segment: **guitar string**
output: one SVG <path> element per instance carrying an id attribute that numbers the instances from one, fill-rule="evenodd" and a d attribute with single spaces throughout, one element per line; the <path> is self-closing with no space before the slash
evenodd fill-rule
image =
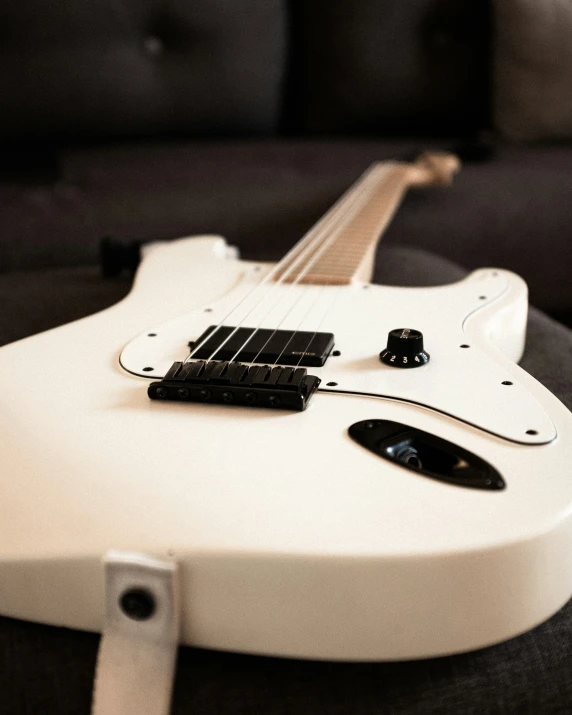
<path id="1" fill-rule="evenodd" d="M 305 355 L 308 351 L 313 341 L 317 335 L 323 323 L 335 304 L 339 298 L 341 294 L 341 290 L 342 286 L 338 286 L 338 288 L 331 302 L 326 307 L 326 309 L 316 327 L 314 332 L 305 348 L 301 353 L 301 355 L 298 361 L 295 366 L 295 369 L 299 367 Z"/>
<path id="2" fill-rule="evenodd" d="M 313 309 L 319 300 L 325 286 L 322 284 L 319 290 L 304 315 L 294 329 L 292 334 L 277 357 L 272 364 L 278 364 L 282 356 L 298 332 L 301 332 L 300 328 L 304 321 Z M 338 299 L 343 286 L 339 285 L 332 299 L 326 308 L 305 349 L 301 352 L 301 356 L 295 366 L 299 366 L 313 341 L 318 333 L 323 322 Z M 353 213 L 352 218 L 363 208 L 363 204 L 370 200 L 373 193 L 379 189 L 379 178 L 386 178 L 387 172 L 385 167 L 376 167 L 381 170 L 377 172 L 376 180 L 376 184 L 370 191 L 368 197 L 364 196 L 358 207 Z M 294 309 L 305 293 L 301 291 L 297 299 L 256 355 L 251 362 L 256 362 L 260 355 L 277 331 Z M 332 266 L 335 272 L 337 268 L 345 265 L 348 254 L 340 253 L 335 258 Z M 340 238 L 339 230 L 332 245 L 334 245 Z"/>
<path id="3" fill-rule="evenodd" d="M 302 325 L 315 306 L 319 299 L 319 294 L 312 302 L 308 309 L 294 329 L 293 333 L 280 352 L 273 364 L 279 364 L 283 354 L 284 354 L 297 333 L 302 332 L 300 329 Z M 339 285 L 332 300 L 328 304 L 326 307 L 326 314 L 329 312 L 332 306 L 336 301 L 342 287 L 343 286 Z M 302 353 L 300 358 L 294 367 L 299 367 L 309 346 L 309 344 Z M 312 339 L 316 335 L 324 319 L 321 319 L 315 329 Z M 320 294 L 322 292 L 325 286 L 321 286 Z"/>
<path id="4" fill-rule="evenodd" d="M 338 299 L 342 291 L 338 290 L 332 301 L 326 310 L 318 324 L 318 325 L 305 348 L 301 353 L 301 356 L 295 366 L 296 368 L 299 367 L 305 355 L 308 351 L 313 341 L 316 337 L 324 321 Z M 389 171 L 386 172 L 386 177 L 391 175 Z M 405 184 L 402 188 L 402 193 L 405 189 Z"/>
<path id="5" fill-rule="evenodd" d="M 283 264 L 286 264 L 295 257 L 290 266 L 283 275 L 283 278 L 289 274 L 303 257 L 308 250 L 312 248 L 312 242 L 320 238 L 315 235 L 323 223 L 329 218 L 333 210 L 337 208 L 335 204 L 303 237 L 263 278 L 252 290 L 248 291 L 246 295 L 224 316 L 212 332 L 207 335 L 198 345 L 193 346 L 191 353 L 186 359 L 185 362 L 192 359 L 193 355 L 223 327 L 228 327 L 223 324 L 250 298 L 251 298 L 263 287 L 283 268 Z M 266 292 L 259 302 L 254 307 L 260 305 L 275 288 L 278 283 L 276 283 L 270 290 Z M 346 193 L 350 192 L 352 188 L 351 186 Z M 221 345 L 219 345 L 217 351 L 220 349 Z M 231 334 L 227 339 L 233 336 Z M 345 197 L 342 196 L 340 201 Z"/>
<path id="6" fill-rule="evenodd" d="M 342 209 L 344 204 L 351 196 L 354 191 L 359 190 L 360 184 L 369 179 L 370 170 L 364 175 L 360 176 L 309 231 L 297 243 L 263 278 L 260 282 L 239 301 L 221 320 L 218 324 L 199 344 L 194 346 L 184 363 L 192 359 L 194 354 L 223 327 L 225 322 L 250 298 L 251 298 L 291 261 L 289 266 L 278 281 L 274 285 L 262 298 L 255 307 L 259 306 L 276 287 L 284 282 L 286 278 L 305 257 L 307 253 L 314 249 L 314 243 L 319 243 L 322 239 L 322 235 L 327 224 L 331 222 Z M 231 338 L 238 328 L 234 329 L 224 342 Z M 216 352 L 222 347 L 223 343 L 217 347 Z M 212 355 L 207 360 L 211 359 Z"/>
<path id="7" fill-rule="evenodd" d="M 251 362 L 255 364 L 266 347 L 293 311 L 302 298 L 306 295 L 307 291 L 300 291 L 298 297 L 273 330 L 271 334 L 254 357 Z M 278 356 L 272 364 L 277 364 L 280 358 L 298 331 L 301 324 L 307 316 L 314 306 L 316 302 L 316 298 L 315 298 L 308 309 L 304 314 L 302 321 L 297 325 L 288 341 Z M 324 286 L 322 285 L 317 292 L 322 294 Z M 238 353 L 238 351 L 233 358 L 234 359 Z"/>
<path id="8" fill-rule="evenodd" d="M 259 331 L 262 324 L 268 317 L 271 313 L 284 299 L 299 282 L 319 258 L 329 245 L 342 227 L 348 221 L 347 220 L 331 234 L 328 234 L 328 224 L 321 230 L 317 238 L 317 242 L 322 241 L 309 262 L 301 272 L 291 281 L 285 294 L 279 297 L 266 312 L 262 319 L 235 353 L 228 361 L 230 362 L 234 361 L 247 344 L 254 336 Z M 214 356 L 243 324 L 250 314 L 264 302 L 262 301 L 255 306 L 245 315 L 225 341 L 218 346 L 209 357 L 210 361 Z M 361 185 L 355 195 L 347 197 L 350 201 L 349 210 L 354 206 L 371 181 L 372 176 L 367 176 L 362 185 L 360 181 L 357 182 Z M 329 223 L 336 222 L 338 214 L 343 214 L 348 212 L 348 207 L 342 204 L 338 209 L 331 217 Z M 263 300 L 270 296 L 272 292 L 285 282 L 286 277 L 292 271 L 290 270 L 283 274 L 281 278 L 268 293 Z M 314 246 L 309 247 L 313 250 Z"/>
<path id="9" fill-rule="evenodd" d="M 366 202 L 370 200 L 371 195 L 377 187 L 379 179 L 379 171 L 372 171 L 367 181 L 353 199 L 349 208 L 346 212 L 343 220 L 322 244 L 316 252 L 311 260 L 290 284 L 285 294 L 274 303 L 242 345 L 228 361 L 234 361 L 247 344 L 260 329 L 262 324 L 276 307 L 302 279 L 319 259 L 323 253 L 338 241 L 342 231 L 361 209 Z M 276 327 L 255 357 L 251 362 L 255 362 L 263 349 L 277 332 L 278 327 Z M 287 312 L 280 324 L 286 319 L 303 295 L 303 290 Z M 214 351 L 213 356 L 219 350 L 220 346 Z M 295 331 L 288 343 L 294 338 Z M 241 324 L 246 320 L 247 314 Z"/>
<path id="10" fill-rule="evenodd" d="M 329 224 L 339 221 L 338 216 L 346 214 L 349 207 L 345 205 L 348 200 L 350 209 L 360 198 L 362 193 L 366 190 L 374 177 L 373 173 L 366 174 L 365 178 L 361 176 L 352 189 L 344 195 L 342 204 L 339 200 L 334 206 L 335 211 L 330 210 L 326 215 L 327 220 L 323 226 L 321 220 L 316 227 L 320 229 L 314 240 L 284 273 L 281 277 L 259 302 L 248 311 L 223 342 L 219 344 L 205 361 L 209 362 L 232 337 L 244 323 L 248 317 L 268 299 L 286 280 L 302 260 L 306 258 L 306 254 L 314 251 L 313 256 L 307 265 L 290 284 L 287 293 L 289 293 L 293 285 L 297 284 L 319 257 L 332 240 L 335 234 L 330 234 Z M 231 360 L 233 360 L 236 356 L 259 329 L 260 324 L 248 337 Z M 283 300 L 283 296 L 275 301 L 263 320 L 267 317 L 277 304 Z M 197 351 L 195 347 L 193 354 Z"/>
<path id="11" fill-rule="evenodd" d="M 279 263 L 274 266 L 252 290 L 248 291 L 244 297 L 228 312 L 208 335 L 198 344 L 193 346 L 188 357 L 183 361 L 186 363 L 193 358 L 194 353 L 201 349 L 222 327 L 229 327 L 224 324 L 247 300 L 251 298 L 263 287 L 271 281 L 271 280 L 281 268 L 283 263 L 286 263 L 302 249 L 304 243 L 308 243 L 304 250 L 291 265 L 291 270 L 297 262 L 309 247 L 309 245 L 314 238 L 312 234 L 319 224 L 313 227 L 312 231 L 307 233 L 283 258 Z M 274 290 L 275 286 L 265 293 L 257 305 L 264 301 L 269 294 Z M 226 341 L 237 331 L 233 331 Z M 222 344 L 217 347 L 217 352 L 222 346 Z M 206 360 L 211 360 L 212 355 Z"/>
<path id="12" fill-rule="evenodd" d="M 306 258 L 306 254 L 314 250 L 313 242 L 290 264 L 282 274 L 280 280 L 276 281 L 269 290 L 267 290 L 260 300 L 252 306 L 223 341 L 217 345 L 213 351 L 204 361 L 209 362 L 237 332 L 251 314 L 268 300 L 272 295 L 286 280 L 302 260 Z M 212 337 L 216 330 L 208 335 L 199 345 L 194 347 L 192 353 L 186 360 L 192 359 L 194 353 Z M 223 325 L 235 311 L 246 301 L 243 300 L 222 320 L 218 327 L 231 327 Z M 277 267 L 266 276 L 264 283 L 268 282 L 278 271 Z M 322 239 L 323 232 L 318 232 L 313 241 L 318 244 Z M 241 351 L 254 334 L 255 333 L 251 333 L 238 351 Z M 278 299 L 278 303 L 284 299 L 284 295 Z M 335 218 L 335 214 L 329 218 L 332 220 Z M 277 306 L 275 302 L 270 310 Z M 250 297 L 249 293 L 246 298 Z M 229 360 L 233 361 L 234 357 Z"/>

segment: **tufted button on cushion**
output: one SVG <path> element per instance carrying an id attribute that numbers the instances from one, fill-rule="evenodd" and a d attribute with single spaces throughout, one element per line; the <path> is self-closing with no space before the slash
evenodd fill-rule
<path id="1" fill-rule="evenodd" d="M 149 56 L 154 57 L 160 57 L 164 52 L 164 43 L 160 38 L 156 36 L 151 35 L 146 37 L 144 41 L 144 46 L 145 50 Z"/>

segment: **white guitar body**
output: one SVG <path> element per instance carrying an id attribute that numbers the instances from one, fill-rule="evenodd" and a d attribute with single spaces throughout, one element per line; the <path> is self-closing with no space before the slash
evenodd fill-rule
<path id="1" fill-rule="evenodd" d="M 521 279 L 507 271 L 480 270 L 457 284 L 434 288 L 391 288 L 363 285 L 311 287 L 332 303 L 320 329 L 334 333 L 339 356 L 330 356 L 323 368 L 307 368 L 323 382 L 304 412 L 148 400 L 149 380 L 129 372 L 159 378 L 175 359 L 184 359 L 186 342 L 219 321 L 270 267 L 236 260 L 220 237 L 204 237 L 148 246 L 131 294 L 119 304 L 96 315 L 0 349 L 0 614 L 97 632 L 103 623 L 104 585 L 102 558 L 108 549 L 130 550 L 178 560 L 182 577 L 182 643 L 209 648 L 309 658 L 370 660 L 421 658 L 477 648 L 515 636 L 550 617 L 572 594 L 572 416 L 555 397 L 516 365 L 524 345 L 527 289 Z M 464 488 L 431 479 L 380 458 L 349 438 L 348 429 L 354 422 L 387 418 L 435 434 L 485 459 L 503 476 L 507 488 L 497 491 Z M 378 360 L 389 329 L 412 326 L 423 331 L 431 361 L 417 370 L 395 370 Z M 273 297 L 291 300 L 299 286 L 277 285 Z"/>

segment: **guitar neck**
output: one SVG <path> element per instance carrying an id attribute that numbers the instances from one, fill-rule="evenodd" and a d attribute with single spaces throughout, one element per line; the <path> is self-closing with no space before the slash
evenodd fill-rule
<path id="1" fill-rule="evenodd" d="M 458 159 L 450 155 L 427 154 L 414 163 L 383 162 L 373 164 L 305 236 L 283 260 L 273 280 L 306 284 L 343 285 L 358 281 L 369 281 L 372 277 L 376 247 L 381 235 L 391 220 L 409 186 L 441 183 L 449 183 L 451 175 L 459 166 Z"/>

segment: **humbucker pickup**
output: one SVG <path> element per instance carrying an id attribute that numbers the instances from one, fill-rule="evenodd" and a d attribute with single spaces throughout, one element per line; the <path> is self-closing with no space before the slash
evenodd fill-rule
<path id="1" fill-rule="evenodd" d="M 188 345 L 192 348 L 192 358 L 196 360 L 207 360 L 211 358 L 220 361 L 235 361 L 260 364 L 277 363 L 284 365 L 319 367 L 324 365 L 334 345 L 334 337 L 333 333 L 311 332 L 295 330 L 270 329 L 224 326 L 213 326 L 206 329 L 200 337 Z"/>
<path id="2" fill-rule="evenodd" d="M 238 362 L 218 361 L 195 361 L 186 363 L 175 362 L 161 381 L 151 383 L 148 388 L 148 396 L 154 400 L 168 400 L 182 402 L 194 402 L 263 407 L 281 409 L 304 410 L 309 400 L 320 384 L 320 379 L 307 373 L 306 368 L 279 366 L 257 365 L 249 366 Z"/>

